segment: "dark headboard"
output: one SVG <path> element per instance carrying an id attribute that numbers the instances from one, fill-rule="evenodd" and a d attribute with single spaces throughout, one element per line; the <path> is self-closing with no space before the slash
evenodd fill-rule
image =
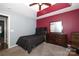
<path id="1" fill-rule="evenodd" d="M 47 32 L 47 28 L 45 27 L 39 27 L 41 28 L 36 28 L 36 33 L 37 35 L 46 34 Z"/>

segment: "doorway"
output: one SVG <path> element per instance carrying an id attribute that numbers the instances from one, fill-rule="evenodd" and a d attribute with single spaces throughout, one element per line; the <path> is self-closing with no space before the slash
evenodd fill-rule
<path id="1" fill-rule="evenodd" d="M 7 40 L 8 42 L 7 37 L 7 21 L 8 17 L 6 16 L 4 16 L 0 15 L 0 50 L 2 50 L 8 48 L 8 43 Z"/>

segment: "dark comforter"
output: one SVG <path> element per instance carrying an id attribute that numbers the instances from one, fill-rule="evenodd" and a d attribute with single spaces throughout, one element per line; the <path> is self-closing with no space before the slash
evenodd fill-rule
<path id="1" fill-rule="evenodd" d="M 23 36 L 19 38 L 16 44 L 23 48 L 23 49 L 28 50 L 28 54 L 29 53 L 33 50 L 31 49 L 35 47 L 38 45 L 43 42 L 44 42 L 44 36 L 42 35 L 30 35 L 28 36 Z"/>

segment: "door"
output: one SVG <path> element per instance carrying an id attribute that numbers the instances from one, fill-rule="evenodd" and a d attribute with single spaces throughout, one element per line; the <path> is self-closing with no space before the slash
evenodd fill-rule
<path id="1" fill-rule="evenodd" d="M 1 21 L 0 19 L 0 49 L 3 49 L 4 45 L 3 47 L 4 41 L 4 21 Z"/>
<path id="2" fill-rule="evenodd" d="M 0 16 L 0 50 L 7 48 L 8 48 L 7 41 L 7 18 L 3 16 Z"/>
<path id="3" fill-rule="evenodd" d="M 3 38 L 4 38 L 4 21 L 0 21 L 0 37 Z"/>

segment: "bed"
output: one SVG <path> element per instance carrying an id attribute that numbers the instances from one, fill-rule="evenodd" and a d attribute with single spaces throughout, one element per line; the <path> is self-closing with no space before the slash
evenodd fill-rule
<path id="1" fill-rule="evenodd" d="M 32 50 L 34 48 L 45 41 L 45 36 L 47 32 L 47 29 L 45 28 L 38 28 L 37 27 L 36 32 L 34 35 L 22 36 L 20 37 L 16 43 L 17 45 L 23 48 L 23 49 L 28 51 L 29 54 Z"/>

